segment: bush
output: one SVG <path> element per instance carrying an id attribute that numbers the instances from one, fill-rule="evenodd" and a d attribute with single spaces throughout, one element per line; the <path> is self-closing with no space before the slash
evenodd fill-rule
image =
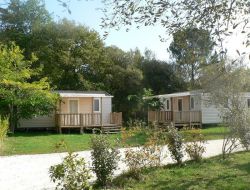
<path id="1" fill-rule="evenodd" d="M 62 163 L 54 166 L 51 166 L 49 170 L 51 180 L 55 183 L 57 183 L 56 188 L 56 190 L 60 189 L 61 190 L 88 190 L 92 189 L 88 181 L 91 177 L 90 172 L 86 167 L 85 159 L 81 158 L 77 158 L 78 154 L 68 153 L 68 154 L 64 159 Z"/>
<path id="2" fill-rule="evenodd" d="M 92 161 L 92 169 L 95 174 L 96 174 L 97 180 L 97 184 L 101 186 L 107 186 L 110 181 L 114 171 L 118 166 L 119 156 L 119 152 L 117 148 L 114 148 L 108 140 L 107 136 L 102 134 L 100 135 L 95 135 L 91 140 L 91 148 L 93 149 L 91 153 Z"/>
<path id="3" fill-rule="evenodd" d="M 5 119 L 0 117 L 0 142 L 2 142 L 6 136 L 8 131 L 9 126 L 8 119 Z"/>
<path id="4" fill-rule="evenodd" d="M 160 129 L 156 129 L 158 130 L 143 131 L 146 133 L 147 139 L 146 143 L 142 146 L 138 145 L 138 146 L 132 149 L 127 149 L 125 152 L 125 163 L 127 164 L 130 176 L 138 180 L 140 179 L 141 170 L 145 168 L 156 166 L 158 166 L 161 164 L 161 160 L 163 148 L 161 145 L 164 144 L 164 134 L 166 134 L 165 132 Z M 123 135 L 122 138 L 123 142 L 126 142 L 128 140 L 125 138 L 129 138 L 132 136 L 130 135 L 135 135 L 141 132 L 141 128 L 132 128 L 123 132 L 128 134 L 127 135 Z"/>
<path id="5" fill-rule="evenodd" d="M 183 152 L 183 140 L 181 135 L 176 128 L 172 125 L 168 127 L 168 135 L 167 140 L 168 148 L 170 152 L 172 159 L 176 161 L 179 165 L 180 164 L 182 163 L 182 159 L 184 155 Z"/>
<path id="6" fill-rule="evenodd" d="M 206 150 L 204 145 L 206 141 L 205 142 L 204 137 L 198 130 L 198 132 L 193 134 L 192 137 L 193 141 L 188 143 L 189 144 L 186 144 L 185 150 L 190 158 L 192 160 L 196 161 L 200 161 L 202 159 L 202 155 L 205 151 Z"/>

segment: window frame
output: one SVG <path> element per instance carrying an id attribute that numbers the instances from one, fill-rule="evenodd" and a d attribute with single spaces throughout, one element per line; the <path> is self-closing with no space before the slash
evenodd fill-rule
<path id="1" fill-rule="evenodd" d="M 101 98 L 93 98 L 93 112 L 96 113 L 101 113 Z M 95 101 L 98 100 L 98 106 L 99 110 L 97 112 L 95 109 Z"/>

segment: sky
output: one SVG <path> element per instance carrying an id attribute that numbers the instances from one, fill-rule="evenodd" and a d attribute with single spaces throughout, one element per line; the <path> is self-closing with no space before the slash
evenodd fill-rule
<path id="1" fill-rule="evenodd" d="M 138 47 L 143 54 L 146 48 L 152 50 L 155 54 L 157 59 L 166 61 L 169 60 L 169 54 L 167 50 L 172 39 L 171 36 L 167 35 L 164 29 L 160 26 L 153 26 L 151 27 L 142 27 L 139 29 L 131 28 L 129 32 L 126 32 L 125 27 L 118 31 L 114 30 L 108 31 L 109 35 L 104 41 L 107 46 L 114 45 L 126 51 Z M 70 9 L 73 12 L 70 14 L 61 6 L 59 4 L 57 0 L 45 0 L 46 7 L 49 12 L 53 14 L 54 19 L 58 20 L 65 17 L 71 20 L 73 20 L 77 23 L 82 24 L 90 28 L 95 30 L 102 36 L 105 30 L 100 27 L 101 22 L 102 12 L 97 9 L 102 7 L 101 0 L 68 0 Z M 242 45 L 243 35 L 242 37 L 239 31 L 238 33 L 233 36 L 227 39 L 225 45 L 228 50 L 228 55 L 233 59 L 238 55 L 236 50 L 239 50 L 241 53 L 247 49 Z M 165 42 L 161 42 L 159 36 L 159 35 L 169 40 Z M 250 46 L 247 50 L 247 52 L 250 52 Z"/>
<path id="2" fill-rule="evenodd" d="M 126 51 L 138 47 L 143 54 L 146 48 L 152 50 L 155 54 L 156 58 L 162 60 L 169 60 L 169 55 L 167 51 L 170 41 L 164 42 L 160 41 L 159 35 L 166 37 L 164 30 L 159 26 L 156 27 L 143 27 L 139 29 L 131 28 L 129 32 L 125 32 L 125 27 L 118 31 L 114 30 L 108 31 L 109 33 L 108 37 L 104 41 L 107 46 L 114 45 Z M 45 4 L 48 11 L 53 14 L 55 20 L 61 19 L 65 17 L 78 23 L 83 24 L 88 27 L 95 30 L 102 36 L 105 30 L 100 27 L 102 14 L 101 11 L 96 9 L 103 7 L 102 6 L 101 0 L 72 0 L 69 4 L 70 9 L 72 13 L 70 15 L 61 5 L 60 7 L 57 0 L 45 0 Z"/>

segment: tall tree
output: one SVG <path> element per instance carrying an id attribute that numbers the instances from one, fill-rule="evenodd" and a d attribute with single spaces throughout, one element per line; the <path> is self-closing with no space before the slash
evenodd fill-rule
<path id="1" fill-rule="evenodd" d="M 199 76 L 199 72 L 203 66 L 207 65 L 210 61 L 210 58 L 214 43 L 213 42 L 210 37 L 210 33 L 208 31 L 196 28 L 188 28 L 183 30 L 180 30 L 173 34 L 173 42 L 170 44 L 169 49 L 172 55 L 176 62 L 177 66 L 179 69 L 180 73 L 184 74 L 184 79 L 191 82 L 191 88 L 195 88 L 195 81 Z"/>
<path id="2" fill-rule="evenodd" d="M 113 103 L 114 107 L 114 110 L 118 110 L 123 112 L 124 118 L 127 119 L 133 114 L 129 111 L 135 106 L 132 102 L 128 100 L 128 96 L 132 94 L 136 95 L 142 92 L 143 88 L 142 85 L 142 81 L 143 77 L 142 72 L 137 66 L 141 64 L 138 60 L 142 59 L 138 50 L 127 52 L 125 52 L 118 48 L 114 46 L 106 48 L 106 54 L 108 58 L 108 62 L 110 63 L 109 71 L 106 73 L 107 77 L 105 82 L 107 90 L 114 95 Z"/>
<path id="3" fill-rule="evenodd" d="M 13 41 L 22 49 L 24 49 L 24 54 L 26 58 L 31 58 L 32 50 L 32 36 L 35 30 L 38 29 L 44 25 L 51 22 L 51 18 L 48 12 L 45 7 L 44 1 L 40 0 L 9 0 L 7 8 L 6 6 L 0 7 L 0 41 L 4 43 L 9 43 L 7 42 Z"/>
<path id="4" fill-rule="evenodd" d="M 106 60 L 104 44 L 100 38 L 98 33 L 84 26 L 75 24 L 74 22 L 64 19 L 58 22 L 54 22 L 42 27 L 34 32 L 33 48 L 32 49 L 39 59 L 36 63 L 37 67 L 42 66 L 43 68 L 42 77 L 48 77 L 52 84 L 59 89 L 70 90 L 99 90 L 104 88 L 105 86 L 103 82 L 105 77 L 105 70 L 107 67 L 108 62 Z"/>

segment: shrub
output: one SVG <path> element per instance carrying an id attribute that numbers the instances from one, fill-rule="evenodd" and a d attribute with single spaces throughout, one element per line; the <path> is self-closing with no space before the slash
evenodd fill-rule
<path id="1" fill-rule="evenodd" d="M 132 149 L 127 149 L 125 152 L 125 163 L 127 164 L 130 176 L 138 180 L 140 179 L 141 170 L 145 168 L 156 166 L 158 166 L 161 164 L 161 160 L 163 148 L 161 145 L 164 144 L 164 137 L 163 139 L 165 132 L 160 129 L 156 130 L 154 130 L 146 131 L 147 140 L 143 146 L 138 146 Z M 123 135 L 122 137 L 131 137 L 131 135 L 136 134 L 136 128 L 131 128 L 133 129 L 127 130 L 127 136 Z M 138 133 L 142 131 L 138 129 Z M 122 141 L 126 141 L 126 139 Z"/>
<path id="2" fill-rule="evenodd" d="M 181 135 L 176 128 L 172 125 L 168 127 L 168 138 L 167 140 L 168 144 L 168 148 L 170 152 L 172 159 L 176 161 L 179 165 L 180 164 L 182 163 L 182 159 L 184 155 L 183 152 L 183 140 Z"/>
<path id="3" fill-rule="evenodd" d="M 9 125 L 8 120 L 4 118 L 1 118 L 0 116 L 0 142 L 2 142 L 6 136 L 8 131 Z"/>
<path id="4" fill-rule="evenodd" d="M 97 184 L 103 186 L 107 186 L 108 184 L 111 180 L 112 175 L 114 171 L 118 166 L 119 156 L 119 152 L 117 148 L 114 148 L 108 140 L 107 136 L 105 135 L 99 134 L 101 135 L 95 135 L 91 140 L 91 148 L 93 149 L 91 153 L 92 161 L 92 169 L 95 174 L 96 174 L 97 180 Z"/>
<path id="5" fill-rule="evenodd" d="M 194 133 L 192 136 L 193 141 L 188 143 L 189 144 L 186 144 L 185 150 L 190 158 L 191 159 L 195 161 L 200 161 L 202 159 L 202 155 L 205 151 L 206 150 L 204 145 L 206 141 L 204 140 L 204 136 L 201 134 L 200 133 L 199 129 L 198 132 Z"/>
<path id="6" fill-rule="evenodd" d="M 57 183 L 56 188 L 56 190 L 60 189 L 61 190 L 88 190 L 92 189 L 88 181 L 91 177 L 90 172 L 86 167 L 85 159 L 81 158 L 77 158 L 78 154 L 68 153 L 68 155 L 64 158 L 62 163 L 54 166 L 51 166 L 49 170 L 51 180 L 55 183 Z"/>

